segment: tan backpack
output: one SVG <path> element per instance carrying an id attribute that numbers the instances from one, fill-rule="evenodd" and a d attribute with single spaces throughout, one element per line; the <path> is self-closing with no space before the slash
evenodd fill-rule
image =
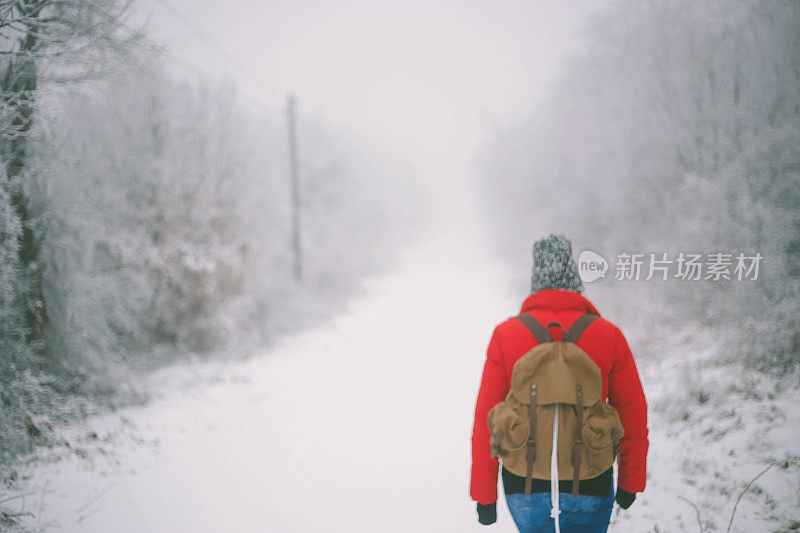
<path id="1" fill-rule="evenodd" d="M 504 468 L 517 475 L 526 477 L 525 494 L 531 494 L 532 478 L 555 480 L 557 492 L 557 480 L 572 477 L 572 495 L 577 497 L 580 480 L 595 477 L 611 467 L 619 452 L 619 440 L 624 433 L 617 410 L 601 399 L 602 383 L 600 369 L 584 351 L 574 343 L 597 316 L 590 314 L 581 315 L 559 341 L 554 341 L 547 329 L 554 325 L 564 328 L 554 321 L 545 328 L 530 314 L 522 314 L 517 317 L 531 332 L 539 343 L 516 362 L 511 375 L 511 388 L 505 400 L 494 406 L 488 414 L 487 420 L 492 439 L 492 456 L 501 458 Z"/>

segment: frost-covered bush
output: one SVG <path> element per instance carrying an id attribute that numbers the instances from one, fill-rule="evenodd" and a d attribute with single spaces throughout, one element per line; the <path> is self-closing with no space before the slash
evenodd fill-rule
<path id="1" fill-rule="evenodd" d="M 415 212 L 402 201 L 410 196 L 405 180 L 382 169 L 380 164 L 343 139 L 317 118 L 303 116 L 299 123 L 302 251 L 303 279 L 294 280 L 291 232 L 291 211 L 284 115 L 252 114 L 230 87 L 210 88 L 202 84 L 172 82 L 157 69 L 133 71 L 96 84 L 91 91 L 58 98 L 51 105 L 37 144 L 40 165 L 31 195 L 37 198 L 36 208 L 45 219 L 45 288 L 51 315 L 49 337 L 56 359 L 75 371 L 113 375 L 121 368 L 169 360 L 182 353 L 230 352 L 318 316 L 325 316 L 359 278 L 387 263 L 405 234 L 396 221 Z"/>
<path id="2" fill-rule="evenodd" d="M 231 304 L 243 291 L 243 272 L 247 267 L 247 221 L 237 202 L 241 193 L 258 194 L 249 187 L 252 175 L 250 155 L 243 155 L 245 128 L 231 97 L 222 91 L 212 92 L 202 87 L 172 85 L 155 72 L 136 72 L 103 82 L 97 93 L 74 96 L 55 111 L 38 145 L 45 161 L 38 176 L 39 209 L 47 221 L 44 255 L 47 261 L 46 290 L 52 313 L 50 338 L 56 357 L 68 363 L 108 369 L 129 356 L 145 359 L 162 345 L 198 352 L 216 348 L 239 317 Z"/>

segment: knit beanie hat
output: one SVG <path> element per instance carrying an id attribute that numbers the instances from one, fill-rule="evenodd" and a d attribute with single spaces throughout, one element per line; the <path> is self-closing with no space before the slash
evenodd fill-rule
<path id="1" fill-rule="evenodd" d="M 575 261 L 572 256 L 571 243 L 565 236 L 557 234 L 551 234 L 546 237 L 535 242 L 533 246 L 533 266 L 531 286 L 532 293 L 544 289 L 561 289 L 582 293 L 584 289 Z"/>

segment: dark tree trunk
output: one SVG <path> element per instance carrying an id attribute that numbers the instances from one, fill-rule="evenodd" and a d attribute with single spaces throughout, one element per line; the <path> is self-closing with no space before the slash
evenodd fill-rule
<path id="1" fill-rule="evenodd" d="M 35 35 L 36 28 L 30 28 L 27 34 L 20 39 L 18 52 L 8 63 L 3 80 L 2 92 L 5 96 L 7 105 L 14 117 L 11 126 L 12 136 L 4 141 L 3 154 L 6 164 L 7 177 L 12 184 L 11 203 L 23 225 L 18 257 L 24 276 L 25 287 L 21 292 L 25 302 L 25 324 L 27 344 L 39 355 L 46 356 L 47 350 L 46 335 L 47 315 L 42 285 L 43 264 L 40 260 L 41 240 L 30 216 L 29 203 L 22 181 L 27 163 L 29 141 L 28 137 L 34 120 L 35 92 L 37 85 L 37 66 L 33 55 L 39 43 Z M 35 18 L 41 10 L 40 2 L 27 2 L 24 9 Z"/>

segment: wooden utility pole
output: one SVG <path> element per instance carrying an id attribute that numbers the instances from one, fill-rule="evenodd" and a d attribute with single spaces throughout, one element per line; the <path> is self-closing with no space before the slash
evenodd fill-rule
<path id="1" fill-rule="evenodd" d="M 292 238 L 294 257 L 294 272 L 296 280 L 300 281 L 302 277 L 301 248 L 300 231 L 300 204 L 297 162 L 295 102 L 294 94 L 289 93 L 287 100 L 288 131 L 289 143 L 289 162 L 291 186 L 292 208 Z"/>

